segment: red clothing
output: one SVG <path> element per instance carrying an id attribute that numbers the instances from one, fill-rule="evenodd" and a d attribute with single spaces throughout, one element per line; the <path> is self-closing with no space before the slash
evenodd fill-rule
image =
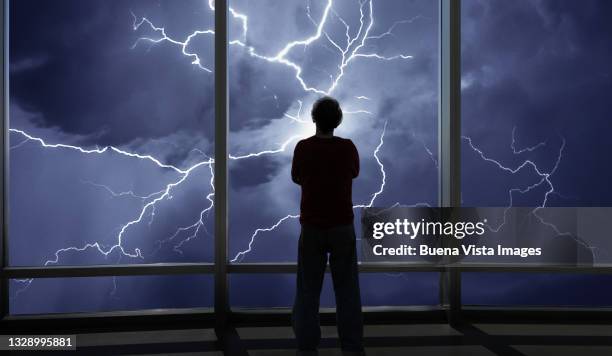
<path id="1" fill-rule="evenodd" d="M 351 140 L 338 137 L 324 138 L 313 136 L 298 142 L 295 148 L 291 173 L 293 181 L 301 186 L 302 193 L 300 208 L 300 223 L 325 228 L 353 223 L 352 184 L 352 179 L 357 177 L 359 173 L 359 156 L 355 146 Z"/>

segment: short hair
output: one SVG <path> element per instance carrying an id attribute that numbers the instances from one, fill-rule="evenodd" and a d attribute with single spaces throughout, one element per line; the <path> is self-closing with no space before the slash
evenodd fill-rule
<path id="1" fill-rule="evenodd" d="M 328 132 L 332 131 L 339 126 L 342 120 L 343 114 L 339 104 L 337 100 L 328 96 L 320 98 L 313 104 L 313 106 L 311 113 L 312 118 L 319 129 L 324 132 Z"/>

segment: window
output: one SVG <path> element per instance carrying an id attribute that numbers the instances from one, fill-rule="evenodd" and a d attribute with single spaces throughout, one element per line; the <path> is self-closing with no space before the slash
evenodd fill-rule
<path id="1" fill-rule="evenodd" d="M 199 33 L 191 38 L 193 28 L 214 30 L 214 20 L 208 5 L 200 1 L 149 1 L 63 0 L 52 2 L 28 0 L 12 2 L 10 10 L 10 224 L 10 266 L 36 266 L 130 264 L 169 262 L 213 262 L 213 217 L 212 158 L 214 154 L 214 78 L 209 69 L 213 66 L 214 33 Z M 145 279 L 158 283 L 121 283 L 132 277 L 39 280 L 23 279 L 10 282 L 13 310 L 28 313 L 39 309 L 28 294 L 43 294 L 56 302 L 47 312 L 66 311 L 72 300 L 50 291 L 67 290 L 76 285 L 82 287 L 71 293 L 80 298 L 94 290 L 100 292 L 99 303 L 83 305 L 84 310 L 111 310 L 124 307 L 126 298 L 132 299 L 131 308 L 146 308 L 145 303 L 170 306 L 186 288 L 172 288 L 163 293 L 151 293 L 177 277 L 133 277 L 133 281 Z M 210 305 L 210 298 L 203 298 L 198 306 Z"/>
<path id="2" fill-rule="evenodd" d="M 610 33 L 611 29 L 602 9 L 609 8 L 610 4 L 602 0 L 572 1 L 534 1 L 464 0 L 462 12 L 462 134 L 463 204 L 467 206 L 609 206 L 612 202 L 605 151 L 612 149 L 608 134 L 612 128 L 609 118 L 610 110 L 608 96 L 611 90 L 609 67 L 612 51 L 609 41 L 599 41 L 594 34 Z M 498 275 L 466 273 L 464 277 L 463 295 L 465 304 L 526 305 L 610 305 L 612 294 L 609 276 L 515 273 Z M 550 176 L 545 180 L 530 166 L 511 174 L 483 158 L 477 150 L 506 167 L 516 168 L 527 160 L 534 162 L 540 172 Z M 610 257 L 607 247 L 587 241 L 596 264 L 609 263 Z M 597 288 L 597 297 L 584 293 L 573 293 L 569 291 L 591 291 Z M 491 286 L 486 290 L 479 287 L 484 284 Z"/>
<path id="3" fill-rule="evenodd" d="M 9 141 L 4 143 L 11 160 L 2 179 L 9 179 L 9 196 L 4 196 L 9 236 L 1 242 L 10 259 L 2 261 L 3 276 L 11 288 L 2 291 L 2 311 L 19 314 L 111 311 L 156 308 L 198 308 L 212 306 L 213 289 L 220 324 L 227 306 L 261 308 L 290 305 L 298 237 L 299 189 L 288 179 L 294 143 L 314 133 L 308 112 L 315 98 L 327 93 L 340 99 L 346 117 L 336 134 L 353 139 L 361 154 L 361 175 L 353 187 L 357 232 L 361 206 L 430 205 L 456 201 L 453 140 L 461 138 L 461 201 L 464 206 L 606 206 L 612 199 L 605 162 L 600 162 L 601 153 L 610 151 L 607 94 L 611 91 L 607 64 L 612 54 L 608 41 L 593 40 L 592 33 L 608 33 L 604 0 L 572 1 L 538 1 L 464 0 L 462 11 L 462 127 L 459 133 L 453 125 L 455 87 L 459 88 L 459 77 L 455 77 L 456 2 L 423 0 L 405 1 L 228 1 L 228 43 L 214 25 L 215 1 L 191 0 L 59 1 L 12 0 L 10 10 L 8 65 L 10 121 L 5 117 Z M 362 260 L 361 286 L 364 306 L 431 305 L 455 311 L 461 294 L 465 305 L 609 305 L 609 276 L 578 274 L 451 272 L 439 266 L 385 264 L 369 264 Z M 529 158 L 546 176 L 526 170 L 510 175 L 490 160 L 513 167 Z M 215 189 L 214 174 L 218 162 L 229 165 L 229 188 L 226 196 L 224 178 Z M 549 292 L 570 286 L 576 291 L 598 289 L 597 297 Z M 228 82 L 215 76 L 215 54 L 229 73 Z M 229 218 L 229 229 L 215 232 L 214 217 Z M 608 261 L 607 249 L 595 245 L 596 263 Z M 229 138 L 229 156 L 214 148 Z M 322 304 L 334 305 L 328 282 Z M 215 86 L 229 86 L 229 95 L 215 95 Z M 229 103 L 229 118 L 214 106 Z M 215 202 L 229 203 L 229 212 L 215 208 Z M 226 10 L 225 1 L 217 0 L 220 9 Z M 474 287 L 486 283 L 488 291 Z"/>

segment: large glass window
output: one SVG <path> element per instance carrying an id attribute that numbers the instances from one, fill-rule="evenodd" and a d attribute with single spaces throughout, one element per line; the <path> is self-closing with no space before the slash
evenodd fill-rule
<path id="1" fill-rule="evenodd" d="M 339 99 L 345 118 L 335 134 L 352 139 L 360 153 L 361 173 L 353 185 L 356 231 L 360 231 L 360 208 L 367 206 L 418 205 L 437 205 L 437 110 L 438 50 L 438 6 L 436 1 L 281 1 L 245 1 L 231 0 L 229 64 L 230 86 L 230 199 L 229 258 L 232 263 L 261 262 L 295 262 L 297 258 L 300 190 L 290 179 L 291 159 L 296 142 L 315 133 L 310 113 L 313 102 L 325 94 Z M 417 284 L 425 288 L 424 294 L 436 294 L 430 287 L 435 274 L 407 274 L 383 278 L 406 292 Z M 257 288 L 258 293 L 285 293 L 293 288 L 294 280 L 277 280 L 276 288 Z M 409 294 L 400 297 L 395 296 L 386 302 L 410 304 L 422 297 Z M 242 294 L 241 285 L 233 284 L 231 295 Z M 365 283 L 362 289 L 377 288 L 375 284 Z"/>
<path id="2" fill-rule="evenodd" d="M 31 266 L 125 264 L 167 262 L 211 262 L 213 258 L 213 216 L 212 157 L 214 153 L 214 91 L 213 87 L 214 19 L 208 4 L 202 1 L 152 1 L 64 0 L 54 1 L 21 0 L 10 2 L 10 217 L 9 228 L 10 266 Z M 114 278 L 96 278 L 78 282 L 81 286 L 74 294 L 84 293 L 84 289 L 100 291 L 102 300 L 98 309 L 93 304 L 83 308 L 90 310 L 119 309 L 127 296 L 134 301 L 130 308 L 144 308 L 154 299 L 153 304 L 165 305 L 178 296 L 170 289 L 164 293 L 155 292 L 161 284 L 114 283 Z M 41 309 L 31 294 L 44 295 L 55 300 L 47 312 L 68 310 L 72 299 L 40 291 L 43 285 L 52 285 L 53 290 L 71 289 L 77 283 L 70 279 L 47 281 L 27 279 L 11 281 L 11 296 L 14 310 L 26 313 Z M 211 302 L 204 297 L 200 306 Z"/>
<path id="3" fill-rule="evenodd" d="M 609 64 L 612 58 L 612 46 L 608 39 L 612 29 L 607 17 L 612 9 L 609 1 L 601 0 L 548 0 L 542 1 L 464 0 L 462 12 L 462 136 L 462 201 L 467 206 L 609 206 L 612 202 L 612 192 L 609 188 L 609 161 L 606 153 L 612 149 L 609 95 L 611 88 Z M 465 273 L 462 293 L 466 304 L 519 304 L 611 305 L 612 297 L 609 276 L 516 273 L 498 275 Z M 610 262 L 610 251 L 588 241 L 576 240 L 577 244 L 592 253 L 595 264 Z M 596 289 L 597 299 L 591 295 Z"/>
<path id="4" fill-rule="evenodd" d="M 183 273 L 204 273 L 214 259 L 214 119 L 214 0 L 87 0 L 20 0 L 11 2 L 9 33 L 9 128 L 8 265 L 24 273 L 23 267 L 88 266 L 88 272 L 45 279 L 17 279 L 9 273 L 10 312 L 15 314 L 201 307 L 212 305 L 212 276 L 192 274 L 175 276 L 162 275 L 177 266 Z M 334 1 L 233 0 L 229 2 L 229 157 L 229 193 L 229 206 L 228 263 L 237 264 L 229 279 L 230 304 L 235 307 L 283 307 L 292 304 L 294 280 L 280 265 L 262 267 L 280 270 L 256 275 L 258 266 L 244 263 L 292 263 L 296 262 L 300 190 L 290 179 L 291 158 L 296 142 L 315 133 L 309 110 L 318 97 L 329 94 L 340 100 L 345 116 L 336 134 L 353 140 L 361 155 L 361 173 L 353 188 L 356 231 L 360 231 L 361 208 L 375 206 L 436 206 L 438 199 L 438 166 L 439 2 L 430 0 Z M 607 96 L 611 89 L 609 65 L 612 49 L 606 36 L 612 29 L 605 17 L 612 5 L 605 0 L 546 0 L 542 1 L 462 0 L 462 145 L 462 205 L 467 206 L 609 206 L 612 198 L 604 153 L 610 150 Z M 611 305 L 610 276 L 582 274 L 483 273 L 464 272 L 461 292 L 464 304 L 507 305 Z M 395 273 L 390 271 L 360 275 L 364 305 L 430 305 L 439 303 L 441 274 L 434 272 Z M 164 263 L 148 276 L 107 276 L 109 269 L 91 265 Z M 573 241 L 592 254 L 594 265 L 611 262 L 612 256 L 606 247 L 577 239 Z M 321 305 L 334 306 L 328 275 Z M 598 293 L 555 293 L 570 290 Z"/>

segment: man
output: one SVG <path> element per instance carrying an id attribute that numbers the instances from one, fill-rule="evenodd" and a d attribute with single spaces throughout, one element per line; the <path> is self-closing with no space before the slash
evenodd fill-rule
<path id="1" fill-rule="evenodd" d="M 323 97 L 316 101 L 311 112 L 312 119 L 316 126 L 316 135 L 298 142 L 295 148 L 291 173 L 293 181 L 300 186 L 302 191 L 300 209 L 301 234 L 299 239 L 298 256 L 297 288 L 292 317 L 293 327 L 298 342 L 298 355 L 317 355 L 317 349 L 321 335 L 319 320 L 319 309 L 320 297 L 328 256 L 331 269 L 337 309 L 337 327 L 342 349 L 344 355 L 364 355 L 362 342 L 363 336 L 363 326 L 357 264 L 355 231 L 353 226 L 352 181 L 359 173 L 359 158 L 357 150 L 351 140 L 332 135 L 342 120 L 342 111 L 338 102 L 331 97 Z"/>

